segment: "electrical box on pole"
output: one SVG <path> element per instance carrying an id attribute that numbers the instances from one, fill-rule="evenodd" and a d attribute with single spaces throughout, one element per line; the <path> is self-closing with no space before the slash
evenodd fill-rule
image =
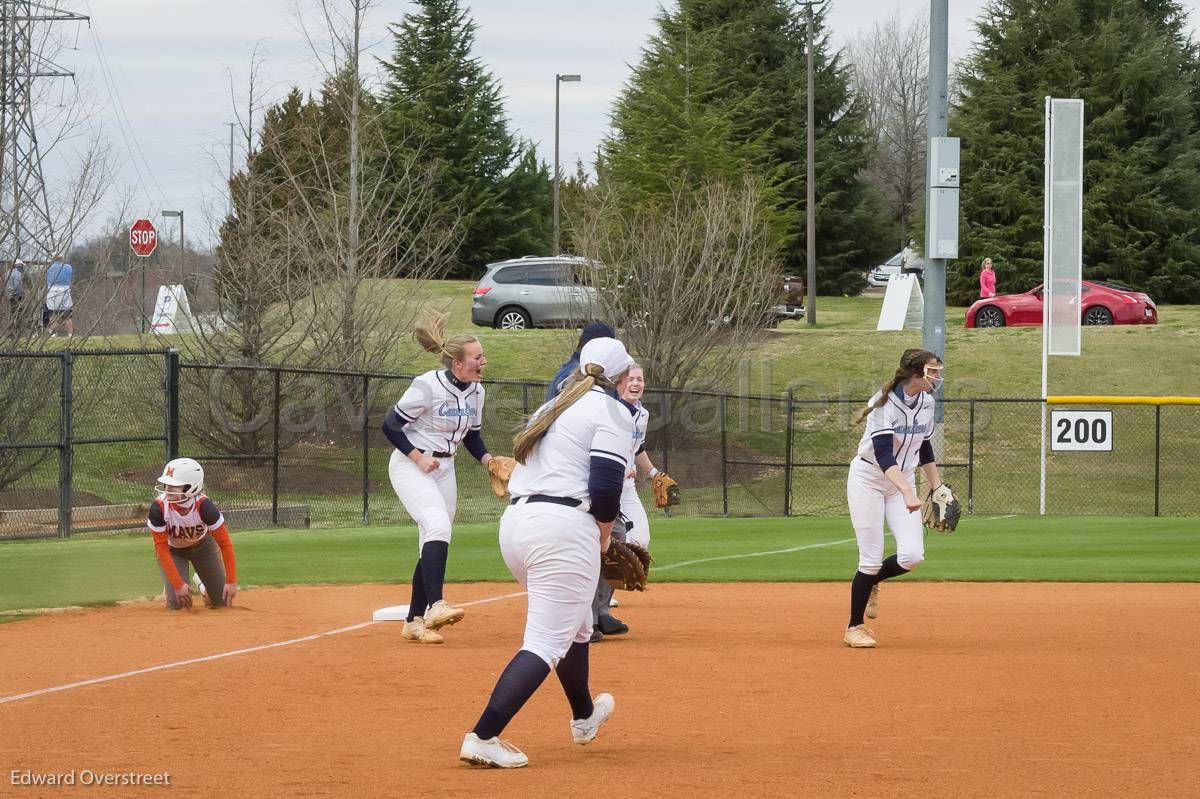
<path id="1" fill-rule="evenodd" d="M 930 194 L 929 221 L 929 239 L 926 243 L 926 254 L 927 258 L 954 259 L 958 257 L 960 165 L 960 140 L 956 137 L 931 137 L 927 161 L 929 173 L 927 177 Z"/>

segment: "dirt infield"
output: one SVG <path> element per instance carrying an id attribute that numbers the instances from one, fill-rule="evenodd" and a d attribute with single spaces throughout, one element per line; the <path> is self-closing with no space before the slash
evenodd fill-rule
<path id="1" fill-rule="evenodd" d="M 592 685 L 617 696 L 617 712 L 593 744 L 580 748 L 569 741 L 567 705 L 552 677 L 505 733 L 530 756 L 530 768 L 511 772 L 471 769 L 457 763 L 458 743 L 477 717 L 500 670 L 519 645 L 525 602 L 521 596 L 473 606 L 442 647 L 403 642 L 397 623 L 378 623 L 315 637 L 367 621 L 375 607 L 406 601 L 403 588 L 379 585 L 243 591 L 234 610 L 170 613 L 150 603 L 58 614 L 0 626 L 0 796 L 372 797 L 447 796 L 934 796 L 957 797 L 1097 796 L 1154 797 L 1191 795 L 1200 744 L 1200 637 L 1191 618 L 1200 604 L 1200 585 L 897 583 L 884 586 L 876 650 L 849 650 L 839 643 L 849 587 L 829 584 L 656 585 L 646 595 L 620 595 L 631 633 L 592 648 Z M 285 641 L 292 643 L 5 702 L 5 698 L 85 680 Z M 168 772 L 171 787 L 82 786 L 85 777 Z M 513 584 L 450 585 L 449 598 L 459 602 L 512 594 Z M 76 787 L 34 787 L 19 782 L 75 770 Z"/>

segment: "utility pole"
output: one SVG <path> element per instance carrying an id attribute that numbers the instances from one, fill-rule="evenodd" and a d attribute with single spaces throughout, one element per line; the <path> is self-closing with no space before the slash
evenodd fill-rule
<path id="1" fill-rule="evenodd" d="M 948 0 L 931 0 L 930 9 L 927 133 L 931 144 L 933 139 L 947 136 L 948 128 Z M 927 257 L 924 272 L 924 299 L 923 348 L 936 354 L 941 358 L 945 358 L 945 324 L 946 258 Z M 932 240 L 930 225 L 934 215 L 933 200 L 935 189 L 931 187 L 927 168 L 925 254 L 937 253 L 937 242 Z M 935 149 L 927 146 L 927 158 L 932 156 Z M 940 418 L 942 407 L 940 401 L 937 406 Z M 939 390 L 937 399 L 941 400 L 943 391 Z"/>
<path id="2" fill-rule="evenodd" d="M 808 326 L 816 326 L 816 259 L 815 236 L 815 146 L 814 121 L 813 31 L 813 2 L 806 2 L 807 14 L 807 44 L 806 48 L 807 76 L 806 98 L 807 102 L 807 150 L 806 203 L 807 319 Z"/>
<path id="3" fill-rule="evenodd" d="M 560 87 L 562 82 L 581 82 L 581 76 L 577 74 L 556 74 L 555 97 L 555 129 L 553 192 L 553 250 L 552 255 L 558 255 L 560 246 L 560 175 L 559 152 Z"/>
<path id="4" fill-rule="evenodd" d="M 58 67 L 40 49 L 50 38 L 46 29 L 48 23 L 64 21 L 86 21 L 88 17 L 28 0 L 0 0 L 0 209 L 0 249 L 7 257 L 32 259 L 64 252 L 69 242 L 57 242 L 50 213 L 33 112 L 34 79 L 49 77 L 73 77 L 74 73 Z"/>
<path id="5" fill-rule="evenodd" d="M 179 221 L 179 285 L 184 285 L 185 257 L 184 218 L 184 210 L 164 210 L 160 213 L 166 218 L 177 217 Z"/>
<path id="6" fill-rule="evenodd" d="M 229 161 L 227 187 L 228 191 L 228 214 L 232 215 L 234 210 L 233 203 L 233 195 L 232 180 L 234 173 L 234 140 L 237 123 L 224 123 L 229 129 Z"/>

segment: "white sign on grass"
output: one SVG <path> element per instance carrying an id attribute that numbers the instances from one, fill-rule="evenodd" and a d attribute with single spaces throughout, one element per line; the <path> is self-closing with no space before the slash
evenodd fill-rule
<path id="1" fill-rule="evenodd" d="M 888 283 L 877 327 L 878 331 L 896 331 L 904 329 L 922 329 L 924 304 L 922 291 L 917 276 L 913 274 L 892 275 Z"/>
<path id="2" fill-rule="evenodd" d="M 192 331 L 191 320 L 192 316 L 189 303 L 184 286 L 180 284 L 160 286 L 152 319 L 152 328 L 156 333 L 171 334 Z"/>

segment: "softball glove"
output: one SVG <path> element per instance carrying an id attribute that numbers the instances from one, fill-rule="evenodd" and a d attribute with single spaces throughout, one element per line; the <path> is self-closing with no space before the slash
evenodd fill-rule
<path id="1" fill-rule="evenodd" d="M 676 481 L 664 472 L 660 472 L 652 478 L 653 497 L 656 506 L 661 509 L 680 504 L 680 490 Z"/>
<path id="2" fill-rule="evenodd" d="M 954 496 L 950 486 L 944 483 L 937 488 L 930 491 L 922 504 L 922 521 L 924 526 L 944 533 L 953 533 L 960 519 L 962 510 L 959 502 Z"/>
<path id="3" fill-rule="evenodd" d="M 487 468 L 490 478 L 493 492 L 499 499 L 508 494 L 508 483 L 517 462 L 512 458 L 504 456 L 493 456 L 489 461 Z"/>
<path id="4" fill-rule="evenodd" d="M 616 589 L 634 591 L 646 591 L 648 571 L 653 560 L 647 550 L 640 545 L 614 539 L 606 552 L 602 555 L 601 576 Z"/>

